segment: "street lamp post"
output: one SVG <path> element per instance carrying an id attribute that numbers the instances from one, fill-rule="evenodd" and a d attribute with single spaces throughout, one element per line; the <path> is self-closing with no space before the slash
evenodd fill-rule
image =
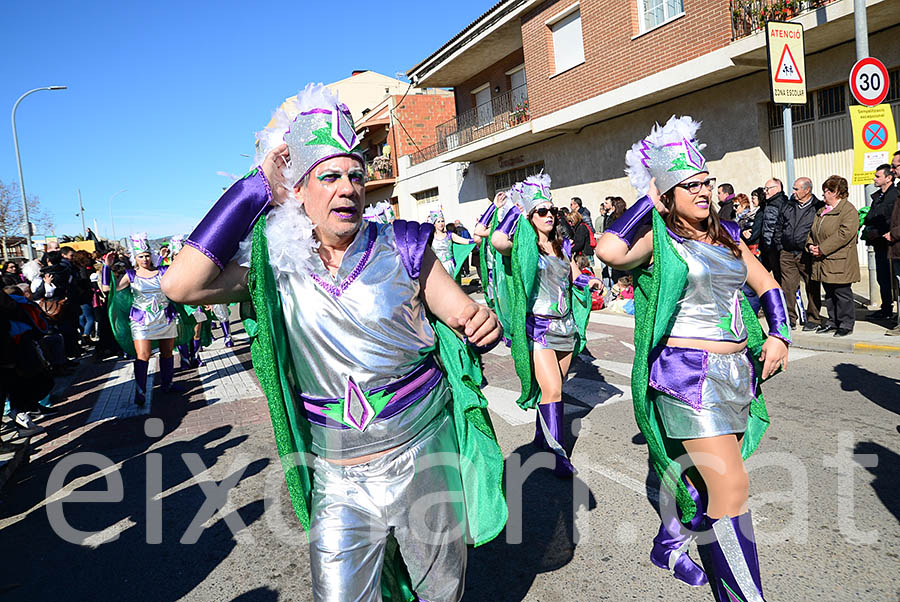
<path id="1" fill-rule="evenodd" d="M 116 240 L 115 230 L 113 218 L 112 207 L 112 202 L 115 197 L 127 191 L 127 189 L 123 189 L 113 194 L 109 199 L 109 209 L 110 223 L 112 232 L 112 236 L 111 240 L 114 241 Z"/>
<path id="2" fill-rule="evenodd" d="M 30 90 L 20 96 L 12 108 L 11 119 L 17 163 L 20 187 L 24 212 L 25 230 L 27 242 L 26 253 L 29 260 L 34 258 L 32 243 L 30 223 L 21 163 L 18 143 L 15 117 L 17 108 L 20 102 L 29 95 L 35 92 L 43 90 L 63 90 L 68 88 L 65 86 L 48 86 Z"/>

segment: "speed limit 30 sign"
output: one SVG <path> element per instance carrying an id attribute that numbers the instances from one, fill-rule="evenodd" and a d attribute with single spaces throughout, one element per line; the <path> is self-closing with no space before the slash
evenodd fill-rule
<path id="1" fill-rule="evenodd" d="M 868 57 L 858 61 L 852 68 L 849 81 L 852 94 L 860 103 L 866 106 L 874 106 L 882 103 L 888 94 L 889 86 L 888 72 L 884 64 L 876 58 Z"/>

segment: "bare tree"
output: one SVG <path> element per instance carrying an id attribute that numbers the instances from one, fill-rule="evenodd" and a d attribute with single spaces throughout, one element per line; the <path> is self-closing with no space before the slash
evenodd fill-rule
<path id="1" fill-rule="evenodd" d="M 0 179 L 0 236 L 4 260 L 8 259 L 7 238 L 25 235 L 24 213 L 18 183 L 4 184 Z M 34 195 L 27 195 L 26 199 L 28 204 L 29 218 L 36 228 L 46 230 L 52 230 L 54 224 L 51 216 L 44 211 L 40 204 L 38 197 Z"/>

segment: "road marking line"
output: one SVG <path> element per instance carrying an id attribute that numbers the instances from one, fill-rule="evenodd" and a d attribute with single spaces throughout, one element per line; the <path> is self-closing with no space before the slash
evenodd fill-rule
<path id="1" fill-rule="evenodd" d="M 619 472 L 615 470 L 589 461 L 580 461 L 581 455 L 579 454 L 573 458 L 573 462 L 577 468 L 586 468 L 619 484 L 633 491 L 643 497 L 649 497 L 654 503 L 659 503 L 659 493 L 653 488 L 648 489 L 645 483 L 628 475 Z"/>

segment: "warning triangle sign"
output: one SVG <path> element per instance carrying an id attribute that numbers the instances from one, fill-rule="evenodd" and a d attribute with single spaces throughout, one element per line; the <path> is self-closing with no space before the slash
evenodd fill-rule
<path id="1" fill-rule="evenodd" d="M 798 84 L 803 83 L 803 79 L 790 50 L 789 46 L 785 43 L 778 65 L 775 75 L 774 81 L 778 83 L 791 83 Z"/>

